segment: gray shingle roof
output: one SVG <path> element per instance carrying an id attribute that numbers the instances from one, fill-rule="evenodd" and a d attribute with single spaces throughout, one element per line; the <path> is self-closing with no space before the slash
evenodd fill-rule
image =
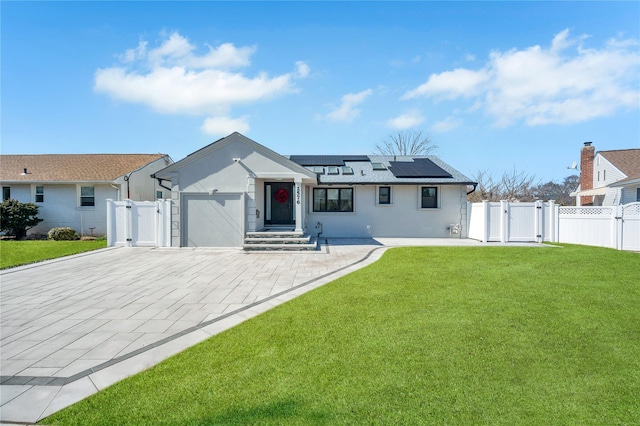
<path id="1" fill-rule="evenodd" d="M 337 174 L 327 174 L 327 166 L 336 164 L 313 164 L 317 166 L 325 166 L 324 174 L 318 174 L 320 184 L 422 184 L 445 185 L 449 184 L 464 185 L 469 185 L 477 183 L 469 178 L 435 156 L 391 156 L 369 155 L 367 156 L 350 156 L 354 157 L 368 157 L 368 161 L 346 161 L 347 156 L 304 156 L 306 161 L 311 162 L 311 157 L 341 158 L 345 158 L 344 165 L 353 168 L 353 174 L 343 174 L 342 170 Z M 401 163 L 407 163 L 407 168 L 420 170 L 419 177 L 398 177 L 392 172 L 394 163 L 397 166 Z M 445 173 L 439 172 L 439 176 L 432 173 L 425 173 L 419 164 L 428 164 L 421 159 L 428 159 L 436 168 L 430 171 L 438 169 Z M 372 163 L 381 163 L 385 166 L 385 170 L 374 170 Z M 313 165 L 307 165 L 306 168 L 313 171 Z M 301 156 L 290 156 L 292 161 Z M 399 176 L 404 176 L 407 174 L 400 173 Z"/>

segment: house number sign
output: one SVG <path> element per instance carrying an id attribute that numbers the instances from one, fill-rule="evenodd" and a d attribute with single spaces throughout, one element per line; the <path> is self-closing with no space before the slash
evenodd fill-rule
<path id="1" fill-rule="evenodd" d="M 296 204 L 301 204 L 301 194 L 300 185 L 296 185 Z"/>

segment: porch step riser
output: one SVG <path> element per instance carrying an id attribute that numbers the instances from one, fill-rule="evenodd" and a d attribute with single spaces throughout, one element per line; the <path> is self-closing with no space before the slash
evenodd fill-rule
<path id="1" fill-rule="evenodd" d="M 303 233 L 299 232 L 283 232 L 279 233 L 273 232 L 247 232 L 246 235 L 247 238 L 299 238 L 303 237 Z"/>
<path id="2" fill-rule="evenodd" d="M 268 238 L 257 238 L 249 237 L 245 239 L 245 244 L 250 244 L 273 243 L 298 244 L 306 243 L 310 243 L 310 237 L 302 238 L 284 238 L 280 237 Z"/>
<path id="3" fill-rule="evenodd" d="M 313 250 L 317 250 L 317 239 L 312 240 L 310 236 L 303 237 L 299 234 L 295 236 L 284 237 L 271 235 L 267 236 L 256 237 L 254 233 L 247 233 L 243 246 L 244 250 L 288 250 L 292 251 Z"/>

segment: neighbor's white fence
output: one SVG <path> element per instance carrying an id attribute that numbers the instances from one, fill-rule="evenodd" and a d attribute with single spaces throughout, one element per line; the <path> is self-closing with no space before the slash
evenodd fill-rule
<path id="1" fill-rule="evenodd" d="M 541 241 L 571 243 L 615 248 L 621 250 L 640 251 L 640 202 L 616 206 L 588 207 L 559 207 L 552 202 L 518 203 L 484 201 L 480 203 L 470 203 L 468 207 L 469 237 L 485 242 L 497 241 L 502 242 L 543 242 Z"/>
<path id="2" fill-rule="evenodd" d="M 559 242 L 599 246 L 613 248 L 621 250 L 640 251 L 640 203 L 631 203 L 626 205 L 608 206 L 568 207 L 560 207 L 558 216 L 559 226 Z"/>
<path id="3" fill-rule="evenodd" d="M 124 246 L 129 247 L 136 246 L 171 247 L 171 201 L 133 201 L 129 200 L 115 201 L 107 199 L 107 238 L 108 246 Z"/>

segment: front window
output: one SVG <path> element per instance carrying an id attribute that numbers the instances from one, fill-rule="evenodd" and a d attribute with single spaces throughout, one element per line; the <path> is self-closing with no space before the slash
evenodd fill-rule
<path id="1" fill-rule="evenodd" d="M 43 203 L 44 201 L 44 187 L 42 186 L 36 186 L 35 193 L 35 202 L 39 203 Z"/>
<path id="2" fill-rule="evenodd" d="M 95 206 L 95 187 L 82 186 L 81 189 L 80 206 L 85 207 L 90 207 Z"/>
<path id="3" fill-rule="evenodd" d="M 2 187 L 3 195 L 3 201 L 7 200 L 11 198 L 11 194 L 10 187 L 6 186 L 8 187 Z"/>
<path id="4" fill-rule="evenodd" d="M 438 208 L 437 201 L 437 187 L 421 187 L 421 208 Z"/>
<path id="5" fill-rule="evenodd" d="M 313 212 L 353 212 L 353 188 L 314 188 L 313 193 Z"/>
<path id="6" fill-rule="evenodd" d="M 391 204 L 391 187 L 389 186 L 380 186 L 378 192 L 378 204 Z"/>

